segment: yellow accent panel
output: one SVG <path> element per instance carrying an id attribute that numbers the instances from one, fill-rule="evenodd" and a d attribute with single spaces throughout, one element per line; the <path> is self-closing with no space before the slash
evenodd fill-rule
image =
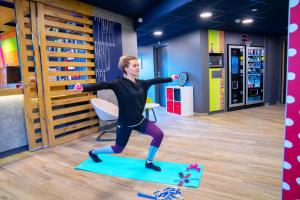
<path id="1" fill-rule="evenodd" d="M 209 91 L 210 101 L 210 112 L 222 110 L 224 109 L 224 70 L 219 68 L 210 68 L 209 71 L 209 81 L 210 87 Z M 222 71 L 222 78 L 212 78 L 212 75 L 214 71 Z"/>
<path id="2" fill-rule="evenodd" d="M 211 53 L 224 53 L 224 31 L 212 30 L 208 30 L 208 52 Z"/>

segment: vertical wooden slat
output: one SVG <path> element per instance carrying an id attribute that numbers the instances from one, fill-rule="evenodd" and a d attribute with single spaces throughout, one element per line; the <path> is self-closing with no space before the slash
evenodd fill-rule
<path id="1" fill-rule="evenodd" d="M 37 3 L 37 7 L 38 15 L 37 14 L 38 26 L 39 35 L 40 47 L 41 58 L 42 68 L 42 74 L 44 86 L 45 106 L 45 110 L 47 126 L 49 143 L 50 146 L 55 145 L 55 138 L 53 121 L 53 117 L 51 103 L 51 99 L 49 82 L 48 73 L 48 65 L 46 47 L 46 36 L 45 32 L 44 13 L 44 5 L 41 3 Z"/>
<path id="2" fill-rule="evenodd" d="M 20 63 L 22 71 L 22 76 L 24 95 L 24 109 L 26 126 L 28 138 L 29 147 L 31 150 L 35 149 L 39 147 L 36 142 L 36 140 L 33 123 L 32 114 L 32 110 L 30 96 L 30 88 L 28 69 L 27 55 L 26 48 L 26 35 L 24 23 L 24 6 L 23 8 L 24 1 L 22 0 L 15 0 L 15 8 L 17 24 L 16 23 L 17 38 L 19 51 L 19 55 Z"/>
<path id="3" fill-rule="evenodd" d="M 48 142 L 48 136 L 46 127 L 45 110 L 45 104 L 43 88 L 42 72 L 41 70 L 40 55 L 38 37 L 37 23 L 36 19 L 37 15 L 36 8 L 37 10 L 36 2 L 30 2 L 31 15 L 32 35 L 33 45 L 34 49 L 35 64 L 36 78 L 38 89 L 38 98 L 40 117 L 42 140 L 43 146 L 46 147 L 49 145 Z"/>
<path id="4" fill-rule="evenodd" d="M 88 62 L 92 62 L 92 59 L 88 58 L 85 60 Z M 88 54 L 92 53 L 90 50 L 86 50 L 86 54 L 87 52 Z M 89 25 L 85 24 L 84 25 L 85 28 L 89 28 Z M 92 79 L 93 77 L 92 76 L 88 76 L 88 79 Z M 93 94 L 92 93 L 88 93 L 88 96 L 92 96 Z M 84 19 L 88 20 L 87 19 L 89 18 L 85 16 L 84 15 Z M 90 112 L 94 110 L 92 109 L 90 109 Z M 91 121 L 93 118 L 90 118 Z"/>

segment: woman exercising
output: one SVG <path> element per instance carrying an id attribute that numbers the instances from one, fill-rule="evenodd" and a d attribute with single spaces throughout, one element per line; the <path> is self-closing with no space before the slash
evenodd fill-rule
<path id="1" fill-rule="evenodd" d="M 103 161 L 97 156 L 100 154 L 117 154 L 122 152 L 126 146 L 133 129 L 152 137 L 152 141 L 150 145 L 147 159 L 144 167 L 157 171 L 161 171 L 160 167 L 153 164 L 153 159 L 163 139 L 163 133 L 159 127 L 158 127 L 152 122 L 144 118 L 143 113 L 146 102 L 147 94 L 148 90 L 153 84 L 166 83 L 176 79 L 177 75 L 172 75 L 171 78 L 158 78 L 147 80 L 143 80 L 137 79 L 139 75 L 139 64 L 137 58 L 134 56 L 122 56 L 119 61 L 119 67 L 123 72 L 124 77 L 110 82 L 103 82 L 96 84 L 92 84 L 85 86 L 81 86 L 80 84 L 76 84 L 75 88 L 80 91 L 86 92 L 89 91 L 95 91 L 105 89 L 112 89 L 116 95 L 118 101 L 119 111 L 116 133 L 116 143 L 112 146 L 106 146 L 90 150 L 89 155 L 95 163 Z"/>

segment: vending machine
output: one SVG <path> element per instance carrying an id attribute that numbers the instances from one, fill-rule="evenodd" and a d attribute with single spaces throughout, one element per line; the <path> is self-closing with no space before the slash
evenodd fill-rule
<path id="1" fill-rule="evenodd" d="M 264 48 L 258 47 L 247 47 L 246 50 L 246 59 L 247 57 L 246 64 L 246 105 L 256 104 L 264 102 Z"/>
<path id="2" fill-rule="evenodd" d="M 228 45 L 228 108 L 229 110 L 236 107 L 241 107 L 255 104 L 259 104 L 264 102 L 264 74 L 265 70 L 264 63 L 264 48 L 260 47 L 248 47 L 236 45 Z"/>
<path id="3" fill-rule="evenodd" d="M 229 109 L 246 105 L 245 104 L 245 48 L 244 46 L 232 45 L 228 45 L 228 91 L 228 109 Z"/>

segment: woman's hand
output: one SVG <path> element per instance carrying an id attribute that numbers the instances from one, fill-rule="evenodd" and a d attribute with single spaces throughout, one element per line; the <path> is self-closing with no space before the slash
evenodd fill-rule
<path id="1" fill-rule="evenodd" d="M 174 75 L 171 76 L 171 77 L 173 81 L 179 78 L 178 77 L 178 76 L 174 74 Z"/>
<path id="2" fill-rule="evenodd" d="M 29 81 L 30 88 L 35 88 L 36 86 L 36 78 L 35 77 L 31 77 L 30 76 Z"/>
<path id="3" fill-rule="evenodd" d="M 74 90 L 75 90 L 79 92 L 82 92 L 83 90 L 83 86 L 79 83 L 77 83 L 74 87 L 73 91 Z"/>

